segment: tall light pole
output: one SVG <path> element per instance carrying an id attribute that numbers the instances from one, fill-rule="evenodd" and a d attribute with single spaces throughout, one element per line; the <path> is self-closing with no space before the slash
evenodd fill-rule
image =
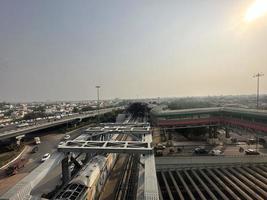
<path id="1" fill-rule="evenodd" d="M 263 73 L 258 73 L 252 77 L 257 78 L 257 95 L 256 99 L 257 103 L 256 106 L 257 104 L 257 110 L 259 107 L 259 81 L 261 76 L 265 76 L 264 75 Z"/>
<path id="2" fill-rule="evenodd" d="M 97 122 L 99 125 L 99 116 L 100 112 L 99 111 L 100 105 L 99 96 L 99 92 L 100 86 L 96 86 L 97 90 L 97 108 L 98 112 L 97 117 Z"/>

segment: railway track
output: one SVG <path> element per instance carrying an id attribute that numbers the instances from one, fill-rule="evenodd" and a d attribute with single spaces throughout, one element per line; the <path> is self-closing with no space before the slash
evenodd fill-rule
<path id="1" fill-rule="evenodd" d="M 137 178 L 138 168 L 138 164 L 137 160 L 139 159 L 139 155 L 129 155 L 128 157 L 124 168 L 122 177 L 118 188 L 116 192 L 116 200 L 133 200 L 135 199 Z"/>
<path id="2" fill-rule="evenodd" d="M 120 181 L 119 186 L 116 192 L 116 200 L 135 200 L 136 198 L 137 185 L 138 173 L 139 170 L 138 165 L 140 157 L 141 156 L 137 154 L 133 154 L 128 156 L 126 163 L 124 168 L 122 177 Z M 135 118 L 131 120 L 134 122 L 140 122 L 147 121 L 143 118 Z M 133 138 L 129 138 L 128 136 L 128 140 L 130 140 Z"/>
<path id="3" fill-rule="evenodd" d="M 121 174 L 117 181 L 118 186 L 113 189 L 116 191 L 113 197 L 109 196 L 110 199 L 123 200 L 135 200 L 136 198 L 138 171 L 139 171 L 138 166 L 140 156 L 137 154 L 133 154 L 131 155 L 127 155 L 127 157 L 125 158 L 123 167 L 121 169 Z M 127 140 L 129 141 L 134 139 L 132 137 L 125 135 L 117 135 L 119 136 L 115 139 L 120 141 Z M 142 122 L 145 120 L 142 118 L 133 118 L 128 121 L 128 123 Z"/>

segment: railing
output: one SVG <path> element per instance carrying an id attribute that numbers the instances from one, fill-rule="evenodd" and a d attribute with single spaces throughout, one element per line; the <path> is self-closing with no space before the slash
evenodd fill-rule
<path id="1" fill-rule="evenodd" d="M 226 117 L 208 117 L 210 118 L 202 119 L 204 118 L 196 119 L 183 120 L 178 119 L 166 120 L 158 120 L 156 125 L 166 127 L 171 126 L 184 127 L 189 126 L 187 127 L 194 126 L 200 126 L 207 125 L 205 126 L 212 125 L 223 125 L 236 126 L 254 130 L 256 131 L 267 132 L 267 125 L 263 123 L 259 123 L 257 122 L 239 119 Z"/>
<path id="2" fill-rule="evenodd" d="M 180 168 L 205 167 L 217 165 L 240 165 L 249 164 L 247 165 L 254 164 L 267 163 L 267 156 L 265 155 L 234 155 L 230 156 L 202 156 L 180 157 L 156 157 L 155 160 L 157 169 L 175 169 Z"/>
<path id="3" fill-rule="evenodd" d="M 97 115 L 97 112 L 93 112 L 95 113 L 87 113 L 71 116 L 65 118 L 50 122 L 45 122 L 45 123 L 28 126 L 23 128 L 19 128 L 14 130 L 6 131 L 2 133 L 0 133 L 0 139 L 5 139 L 11 137 L 13 137 L 35 131 L 46 128 L 62 124 L 81 118 L 81 119 L 92 116 Z M 104 109 L 100 110 L 100 114 L 102 114 L 118 108 L 114 108 L 112 109 Z"/>

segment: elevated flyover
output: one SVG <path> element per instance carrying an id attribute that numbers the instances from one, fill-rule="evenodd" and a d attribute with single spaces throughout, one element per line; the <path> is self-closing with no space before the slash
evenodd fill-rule
<path id="1" fill-rule="evenodd" d="M 23 135 L 33 132 L 41 130 L 48 128 L 54 127 L 56 126 L 65 124 L 70 123 L 77 120 L 80 121 L 86 118 L 92 117 L 97 115 L 99 113 L 96 111 L 92 112 L 83 114 L 79 114 L 67 117 L 59 120 L 47 122 L 41 123 L 43 124 L 38 124 L 22 128 L 18 128 L 13 130 L 7 131 L 0 133 L 0 140 L 6 139 Z M 99 114 L 104 114 L 110 112 L 115 109 L 119 109 L 117 108 L 110 108 L 108 109 L 104 109 L 100 110 Z"/>
<path id="2" fill-rule="evenodd" d="M 154 125 L 161 127 L 189 128 L 193 127 L 214 126 L 223 126 L 234 127 L 251 130 L 256 132 L 260 132 L 267 133 L 267 111 L 262 110 L 248 109 L 235 108 L 223 107 L 215 107 L 211 108 L 201 108 L 193 109 L 173 110 L 169 110 L 155 109 L 151 111 L 151 117 Z"/>

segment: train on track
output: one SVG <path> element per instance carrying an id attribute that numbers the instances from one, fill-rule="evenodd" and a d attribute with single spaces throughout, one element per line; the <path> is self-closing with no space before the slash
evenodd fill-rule
<path id="1" fill-rule="evenodd" d="M 102 189 L 116 161 L 119 154 L 113 153 L 109 153 L 107 154 L 93 155 L 89 162 L 83 166 L 81 170 L 76 174 L 63 190 L 56 195 L 55 200 L 84 200 L 82 199 L 91 200 L 95 200 L 99 199 Z M 126 140 L 127 135 L 115 134 L 110 138 L 110 141 L 115 141 Z M 90 140 L 91 136 L 85 133 L 86 134 L 82 134 L 73 140 L 73 142 L 82 140 L 83 141 Z M 138 121 L 136 119 L 134 120 L 130 117 L 126 122 L 126 123 Z"/>
<path id="2" fill-rule="evenodd" d="M 80 199 L 94 200 L 98 199 L 102 188 L 103 187 L 110 172 L 116 160 L 117 154 L 109 154 L 107 155 L 98 155 L 93 157 L 78 173 L 70 182 L 67 186 L 55 199 L 60 200 L 82 200 Z"/>
<path id="3" fill-rule="evenodd" d="M 89 200 L 94 200 L 98 199 L 101 191 L 117 159 L 118 154 L 114 153 L 108 153 L 110 154 L 105 154 L 93 156 L 90 161 L 86 164 L 82 168 L 69 183 L 55 198 L 57 200 L 80 200 L 84 199 Z M 126 136 L 115 134 L 110 140 L 124 140 Z M 89 136 L 87 134 L 83 134 L 76 138 L 76 141 L 83 139 L 87 139 L 85 138 Z"/>

